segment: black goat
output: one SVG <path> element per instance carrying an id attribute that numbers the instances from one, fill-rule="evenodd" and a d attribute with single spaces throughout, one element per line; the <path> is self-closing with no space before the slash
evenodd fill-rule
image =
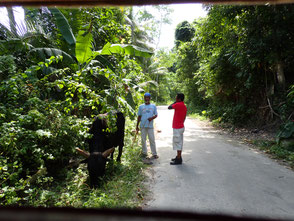
<path id="1" fill-rule="evenodd" d="M 88 163 L 87 167 L 89 172 L 90 180 L 90 185 L 94 188 L 98 186 L 98 178 L 104 175 L 105 171 L 106 161 L 107 163 L 107 158 L 111 153 L 111 158 L 113 158 L 113 154 L 115 147 L 119 146 L 119 151 L 117 161 L 120 161 L 124 144 L 124 139 L 125 119 L 122 113 L 118 112 L 116 115 L 116 124 L 117 130 L 114 132 L 107 132 L 107 121 L 104 117 L 108 114 L 101 115 L 95 119 L 89 131 L 89 132 L 93 136 L 87 140 L 89 147 L 89 153 L 86 152 L 77 148 L 78 152 L 88 158 L 84 162 Z"/>

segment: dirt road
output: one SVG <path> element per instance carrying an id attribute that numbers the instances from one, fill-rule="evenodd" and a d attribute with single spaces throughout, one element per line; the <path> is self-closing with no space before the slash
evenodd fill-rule
<path id="1" fill-rule="evenodd" d="M 157 130 L 162 130 L 157 135 L 156 141 L 159 159 L 153 160 L 154 164 L 152 168 L 153 174 L 150 183 L 151 199 L 147 204 L 145 209 L 161 209 L 210 213 L 217 213 L 237 215 L 270 217 L 273 218 L 289 218 L 294 220 L 294 172 L 280 165 L 275 161 L 239 142 L 219 134 L 211 128 L 206 128 L 198 125 L 196 121 L 188 118 L 185 123 L 183 164 L 175 166 L 170 164 L 170 160 L 176 153 L 172 149 L 172 132 L 171 125 L 173 114 L 173 110 L 167 110 L 167 106 L 160 106 L 158 109 L 159 115 L 156 121 Z"/>

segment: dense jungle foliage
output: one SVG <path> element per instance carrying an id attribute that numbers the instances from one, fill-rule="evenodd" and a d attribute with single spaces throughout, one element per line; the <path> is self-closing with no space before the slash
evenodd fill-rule
<path id="1" fill-rule="evenodd" d="M 142 185 L 144 166 L 139 156 L 141 150 L 132 140 L 133 121 L 145 90 L 151 92 L 153 101 L 166 104 L 174 100 L 177 92 L 183 92 L 190 113 L 198 113 L 210 118 L 217 123 L 228 123 L 233 126 L 249 126 L 253 128 L 268 128 L 281 126 L 277 130 L 277 145 L 283 144 L 283 152 L 279 146 L 274 147 L 280 153 L 288 155 L 288 151 L 294 151 L 294 58 L 294 5 L 236 6 L 206 5 L 207 17 L 198 19 L 191 23 L 184 21 L 178 24 L 175 33 L 175 45 L 172 50 L 162 49 L 158 47 L 162 25 L 170 23 L 172 11 L 166 6 L 157 6 L 152 9 L 161 14 L 158 18 L 145 8 L 139 10 L 132 8 L 81 8 L 77 9 L 37 8 L 24 8 L 25 18 L 23 24 L 16 23 L 13 8 L 7 8 L 9 19 L 8 27 L 0 23 L 0 205 L 53 206 L 98 207 L 136 207 L 142 203 L 146 191 Z M 95 116 L 100 113 L 109 112 L 120 109 L 127 117 L 126 139 L 122 163 L 112 162 L 108 164 L 107 173 L 99 189 L 91 190 L 88 185 L 86 165 L 77 165 L 77 160 L 82 160 L 75 152 L 76 147 L 88 150 L 84 140 L 89 136 L 88 130 Z M 115 119 L 109 114 L 109 121 L 113 123 Z M 110 130 L 115 128 L 110 124 Z"/>
<path id="2" fill-rule="evenodd" d="M 254 6 L 206 5 L 207 17 L 196 19 L 191 23 L 184 21 L 178 24 L 175 33 L 175 44 L 172 50 L 161 49 L 156 52 L 154 61 L 158 61 L 160 69 L 164 71 L 153 80 L 160 83 L 156 89 L 158 103 L 164 103 L 168 100 L 173 100 L 177 92 L 182 91 L 186 96 L 185 100 L 189 112 L 211 119 L 213 123 L 228 128 L 233 131 L 237 128 L 246 128 L 255 133 L 262 131 L 268 131 L 275 134 L 272 141 L 267 142 L 257 141 L 258 145 L 280 158 L 287 159 L 294 167 L 294 75 L 293 70 L 294 62 L 293 58 L 294 18 L 294 5 L 264 5 Z"/>
<path id="3" fill-rule="evenodd" d="M 96 207 L 106 206 L 111 207 L 132 207 L 140 205 L 144 197 L 142 189 L 142 170 L 144 166 L 139 158 L 140 148 L 132 142 L 131 135 L 136 108 L 142 101 L 143 92 L 157 84 L 143 70 L 147 63 L 151 63 L 152 48 L 147 46 L 148 41 L 144 29 L 140 30 L 135 21 L 132 8 L 98 8 L 62 9 L 42 7 L 42 8 L 24 8 L 24 23 L 17 23 L 14 16 L 13 8 L 7 8 L 9 19 L 9 26 L 0 24 L 0 158 L 0 205 L 63 206 Z M 89 136 L 88 130 L 96 115 L 117 110 L 122 111 L 127 118 L 126 139 L 122 163 L 109 162 L 108 176 L 104 177 L 100 189 L 91 191 L 88 184 L 86 166 L 76 164 L 81 160 L 74 151 L 76 147 L 88 150 L 85 140 Z M 115 115 L 109 115 L 109 129 L 114 130 Z M 144 17 L 144 13 L 138 17 Z"/>
<path id="4" fill-rule="evenodd" d="M 235 6 L 206 5 L 207 14 L 205 18 L 198 19 L 191 23 L 184 21 L 177 25 L 175 36 L 175 48 L 170 52 L 161 52 L 170 59 L 162 59 L 162 65 L 168 69 L 170 79 L 173 83 L 173 91 L 183 91 L 186 96 L 186 102 L 189 106 L 188 110 L 204 115 L 218 123 L 224 123 L 239 127 L 246 126 L 257 129 L 266 129 L 274 127 L 278 130 L 277 142 L 287 138 L 293 141 L 286 145 L 294 151 L 294 95 L 294 75 L 293 71 L 294 63 L 294 46 L 293 42 L 294 36 L 294 5 Z"/>

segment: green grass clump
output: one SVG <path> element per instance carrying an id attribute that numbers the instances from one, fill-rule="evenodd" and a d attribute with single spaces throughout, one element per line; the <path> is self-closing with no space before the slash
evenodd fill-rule
<path id="1" fill-rule="evenodd" d="M 198 120 L 204 121 L 209 119 L 207 115 L 207 112 L 205 111 L 198 112 L 200 111 L 196 112 L 194 112 L 189 114 L 188 116 L 195 119 L 200 119 Z"/>
<path id="2" fill-rule="evenodd" d="M 286 149 L 280 146 L 274 142 L 273 141 L 255 140 L 256 141 L 251 142 L 261 150 L 269 154 L 275 158 L 278 159 L 286 161 L 293 169 L 294 167 L 294 152 Z"/>

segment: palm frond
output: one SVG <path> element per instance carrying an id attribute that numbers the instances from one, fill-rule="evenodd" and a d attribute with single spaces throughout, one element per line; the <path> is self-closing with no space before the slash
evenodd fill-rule
<path id="1" fill-rule="evenodd" d="M 138 86 L 141 87 L 151 86 L 158 87 L 158 83 L 156 81 L 150 80 L 139 84 Z"/>

